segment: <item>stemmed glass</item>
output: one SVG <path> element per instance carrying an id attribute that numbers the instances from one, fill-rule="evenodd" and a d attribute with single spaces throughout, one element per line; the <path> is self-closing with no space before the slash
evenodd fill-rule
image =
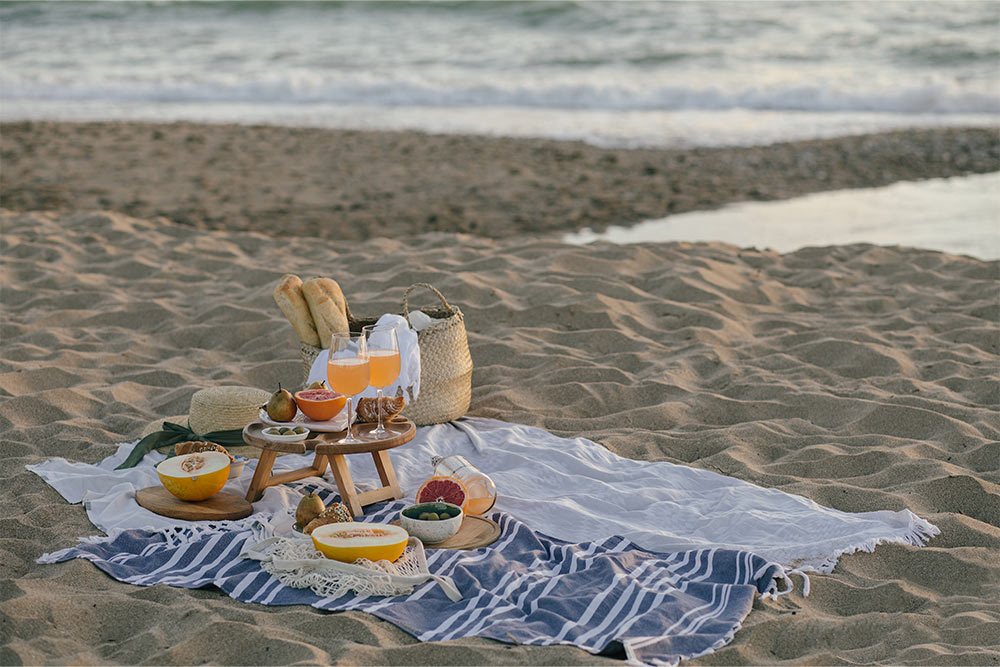
<path id="1" fill-rule="evenodd" d="M 336 332 L 332 334 L 327 369 L 328 385 L 335 391 L 347 396 L 347 431 L 345 437 L 338 441 L 339 444 L 360 444 L 366 442 L 354 436 L 352 426 L 352 414 L 353 396 L 362 392 L 369 384 L 370 370 L 366 335 L 362 332 L 354 332 L 344 333 Z"/>
<path id="2" fill-rule="evenodd" d="M 396 433 L 383 425 L 382 390 L 397 381 L 400 371 L 400 355 L 398 341 L 395 328 L 390 326 L 367 325 L 362 330 L 366 338 L 370 365 L 370 375 L 369 384 L 377 389 L 377 407 L 378 423 L 376 428 L 369 432 L 368 437 L 372 439 L 378 439 Z"/>

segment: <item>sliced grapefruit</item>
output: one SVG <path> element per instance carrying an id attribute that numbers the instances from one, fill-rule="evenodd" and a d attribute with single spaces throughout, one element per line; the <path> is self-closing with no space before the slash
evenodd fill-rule
<path id="1" fill-rule="evenodd" d="M 309 418 L 316 421 L 325 421 L 331 419 L 341 412 L 347 401 L 347 396 L 328 389 L 308 389 L 295 393 L 294 399 L 299 409 Z"/>
<path id="2" fill-rule="evenodd" d="M 416 503 L 441 502 L 451 503 L 465 510 L 469 496 L 467 488 L 458 478 L 450 476 L 433 476 L 422 484 L 416 494 Z"/>

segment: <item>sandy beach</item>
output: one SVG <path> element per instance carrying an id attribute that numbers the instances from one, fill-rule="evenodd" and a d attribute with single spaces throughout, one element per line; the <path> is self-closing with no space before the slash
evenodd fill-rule
<path id="1" fill-rule="evenodd" d="M 193 392 L 214 385 L 294 386 L 302 379 L 297 339 L 271 297 L 281 274 L 327 275 L 338 280 L 356 314 L 398 312 L 405 288 L 415 282 L 431 282 L 464 311 L 474 368 L 471 414 L 538 426 L 560 435 L 589 437 L 623 456 L 691 465 L 800 495 L 842 511 L 911 510 L 942 529 L 924 548 L 891 545 L 843 557 L 832 574 L 811 576 L 811 594 L 758 602 L 731 645 L 689 664 L 900 664 L 994 665 L 1000 658 L 1000 263 L 913 248 L 858 245 L 807 248 L 787 254 L 715 243 L 563 245 L 548 232 L 616 224 L 743 200 L 782 198 L 805 192 L 998 170 L 1000 142 L 994 130 L 921 130 L 748 149 L 612 150 L 559 142 L 262 127 L 31 122 L 2 125 L 2 238 L 1 499 L 0 664 L 623 664 L 570 647 L 524 647 L 477 639 L 427 644 L 368 614 L 242 604 L 217 591 L 131 586 L 115 581 L 84 560 L 38 566 L 36 558 L 96 532 L 80 505 L 71 506 L 25 466 L 58 456 L 95 464 L 158 418 L 186 414 Z"/>

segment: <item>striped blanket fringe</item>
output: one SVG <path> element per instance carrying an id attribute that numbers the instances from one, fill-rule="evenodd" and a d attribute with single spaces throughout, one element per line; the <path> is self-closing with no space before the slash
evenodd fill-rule
<path id="1" fill-rule="evenodd" d="M 362 594 L 336 586 L 328 590 L 287 586 L 258 560 L 241 556 L 270 536 L 268 523 L 258 521 L 233 529 L 171 535 L 134 529 L 100 540 L 82 540 L 78 545 L 43 557 L 38 562 L 57 562 L 84 557 L 116 580 L 143 586 L 163 584 L 186 588 L 217 587 L 236 600 L 268 605 L 307 604 L 327 611 L 364 611 L 396 625 L 423 641 L 442 641 L 475 636 L 528 645 L 569 644 L 590 652 L 627 658 L 633 664 L 675 664 L 680 660 L 710 653 L 731 641 L 757 596 L 772 598 L 792 591 L 791 572 L 750 552 L 712 548 L 666 553 L 648 551 L 618 535 L 585 543 L 570 543 L 541 535 L 503 511 L 489 515 L 501 525 L 501 537 L 492 546 L 472 551 L 426 549 L 426 563 L 429 579 L 395 595 Z M 377 506 L 362 520 L 383 523 L 393 520 L 405 503 L 397 500 Z M 316 491 L 329 503 L 338 498 L 326 489 L 303 483 L 301 492 Z M 463 596 L 450 595 L 440 579 L 452 581 Z"/>

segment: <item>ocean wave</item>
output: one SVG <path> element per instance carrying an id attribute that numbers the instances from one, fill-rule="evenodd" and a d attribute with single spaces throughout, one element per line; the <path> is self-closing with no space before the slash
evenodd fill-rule
<path id="1" fill-rule="evenodd" d="M 232 76 L 168 76 L 156 79 L 125 78 L 88 80 L 75 76 L 58 76 L 51 73 L 28 75 L 0 75 L 0 98 L 8 100 L 159 102 L 214 102 L 449 107 L 525 107 L 530 108 L 629 111 L 721 110 L 738 109 L 769 111 L 930 113 L 949 114 L 975 113 L 1000 114 L 1000 90 L 970 88 L 948 80 L 890 86 L 877 82 L 868 87 L 816 80 L 768 85 L 735 85 L 722 83 L 649 85 L 647 81 L 605 79 L 598 82 L 563 80 L 523 82 L 513 81 L 439 81 L 405 78 L 330 75 L 306 72 L 251 78 Z"/>

